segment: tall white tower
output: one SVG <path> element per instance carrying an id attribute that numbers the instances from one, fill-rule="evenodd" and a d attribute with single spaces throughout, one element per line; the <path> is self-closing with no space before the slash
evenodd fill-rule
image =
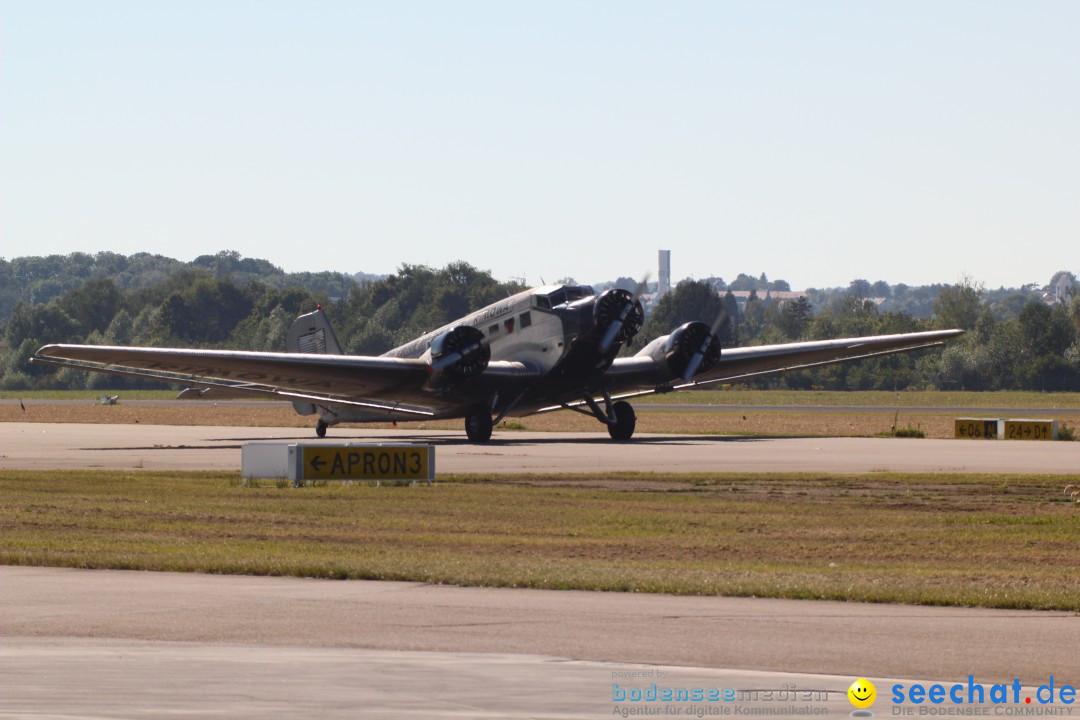
<path id="1" fill-rule="evenodd" d="M 670 291 L 671 287 L 670 260 L 670 250 L 664 250 L 660 249 L 658 255 L 659 268 L 658 277 L 658 294 L 662 295 Z"/>

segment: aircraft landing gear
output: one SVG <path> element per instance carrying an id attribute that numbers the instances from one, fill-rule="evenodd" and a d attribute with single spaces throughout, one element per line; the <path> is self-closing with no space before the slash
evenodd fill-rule
<path id="1" fill-rule="evenodd" d="M 316 435 L 320 438 L 325 438 L 327 432 L 328 424 L 323 420 L 321 419 L 317 421 L 315 429 Z"/>
<path id="2" fill-rule="evenodd" d="M 629 440 L 633 435 L 636 425 L 636 415 L 631 405 L 625 401 L 618 401 L 612 404 L 611 413 L 608 422 L 608 432 L 612 439 L 619 441 Z"/>
<path id="3" fill-rule="evenodd" d="M 478 406 L 470 409 L 465 418 L 465 430 L 470 441 L 477 443 L 487 442 L 491 438 L 493 427 L 493 422 L 489 412 L 484 406 Z"/>
<path id="4" fill-rule="evenodd" d="M 576 407 L 563 406 L 581 413 L 593 416 L 607 427 L 610 437 L 617 441 L 625 441 L 631 439 L 636 426 L 636 415 L 631 405 L 625 401 L 613 401 L 606 389 L 603 393 L 605 408 L 601 408 L 599 404 L 589 393 L 585 394 L 584 399 L 589 408 L 589 412 Z"/>

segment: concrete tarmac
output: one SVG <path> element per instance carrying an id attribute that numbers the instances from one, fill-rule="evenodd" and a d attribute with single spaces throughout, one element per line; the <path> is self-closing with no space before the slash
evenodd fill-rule
<path id="1" fill-rule="evenodd" d="M 849 714 L 848 685 L 861 676 L 878 684 L 877 715 L 894 713 L 888 700 L 893 684 L 966 683 L 969 675 L 985 686 L 1019 680 L 1026 689 L 1017 708 L 1053 675 L 1056 688 L 1080 684 L 1080 621 L 1074 614 L 753 599 L 445 587 L 418 583 L 345 581 L 36 568 L 0 567 L 0 717 L 399 717 L 600 718 L 634 706 L 687 717 L 705 709 L 764 708 L 771 714 Z M 732 701 L 620 701 L 619 692 L 646 691 L 652 683 L 668 688 L 731 688 Z M 779 698 L 792 689 L 820 692 L 815 696 Z M 1071 706 L 1057 703 L 1039 707 L 1064 711 Z"/>
<path id="2" fill-rule="evenodd" d="M 948 711 L 1001 716 L 1028 714 L 1080 715 L 1075 703 L 1038 703 L 1037 685 L 1080 685 L 1080 617 L 1073 613 L 1035 612 L 728 598 L 442 587 L 423 584 L 0 567 L 0 718 L 315 717 L 340 718 L 598 718 L 642 713 L 686 717 L 741 714 L 846 716 L 853 710 L 845 691 L 854 679 L 867 676 L 879 687 L 875 715 L 923 717 Z M 600 434 L 500 432 L 489 445 L 471 445 L 459 433 L 336 429 L 328 441 L 433 442 L 440 472 L 511 472 L 595 470 L 876 472 L 880 471 L 1077 473 L 1080 443 L 871 439 L 792 439 L 641 436 L 629 443 L 614 443 Z M 0 468 L 239 469 L 241 444 L 251 441 L 315 442 L 308 432 L 291 428 L 0 424 Z M 966 683 L 1021 683 L 1016 702 L 976 704 L 892 702 L 893 685 Z M 652 689 L 717 689 L 719 701 L 649 700 Z"/>
<path id="3" fill-rule="evenodd" d="M 479 445 L 468 442 L 463 432 L 335 428 L 324 442 L 410 442 L 435 444 L 438 471 L 452 473 L 511 473 L 599 471 L 743 472 L 818 472 L 841 473 L 899 472 L 959 472 L 1072 474 L 1080 471 L 1080 443 L 967 440 L 921 440 L 890 438 L 781 438 L 639 434 L 627 443 L 615 443 L 603 433 L 496 432 L 489 443 Z M 295 428 L 16 423 L 0 423 L 0 469 L 59 469 L 70 468 L 240 470 L 242 444 L 262 441 L 320 443 L 311 431 Z"/>

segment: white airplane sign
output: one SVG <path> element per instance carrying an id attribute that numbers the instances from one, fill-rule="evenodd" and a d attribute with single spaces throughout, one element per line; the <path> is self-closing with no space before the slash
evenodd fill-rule
<path id="1" fill-rule="evenodd" d="M 933 347 L 961 334 L 960 329 L 722 349 L 716 332 L 722 323 L 691 322 L 649 343 L 633 356 L 618 357 L 619 351 L 640 330 L 644 317 L 640 302 L 629 290 L 611 289 L 597 295 L 587 286 L 543 286 L 514 295 L 376 357 L 344 354 L 322 309 L 298 317 L 288 332 L 287 353 L 52 344 L 41 347 L 31 362 L 188 385 L 180 397 L 218 398 L 241 395 L 259 395 L 291 400 L 300 414 L 319 414 L 315 432 L 322 438 L 328 427 L 339 423 L 464 418 L 466 433 L 474 443 L 489 440 L 494 425 L 504 418 L 567 409 L 591 415 L 605 425 L 614 440 L 629 440 L 633 434 L 637 418 L 627 398 L 722 383 L 728 383 L 794 370 Z"/>

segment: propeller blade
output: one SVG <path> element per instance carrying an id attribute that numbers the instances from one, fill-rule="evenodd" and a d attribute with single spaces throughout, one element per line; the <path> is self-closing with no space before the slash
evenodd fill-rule
<path id="1" fill-rule="evenodd" d="M 692 377 L 696 375 L 713 340 L 718 337 L 718 333 L 727 320 L 728 315 L 727 308 L 723 306 L 714 321 L 709 332 L 704 338 L 698 350 L 692 355 L 682 376 L 683 382 L 689 382 Z"/>
<path id="2" fill-rule="evenodd" d="M 704 348 L 694 353 L 687 365 L 682 377 L 683 382 L 689 382 L 692 377 L 696 374 L 704 357 Z M 706 337 L 705 346 L 707 349 L 707 344 L 711 338 Z"/>
<path id="3" fill-rule="evenodd" d="M 470 354 L 481 349 L 489 343 L 480 341 L 479 343 L 474 343 L 460 350 L 452 352 L 431 363 L 429 370 L 429 374 L 438 375 L 442 373 L 445 369 L 454 365 Z"/>
<path id="4" fill-rule="evenodd" d="M 457 351 L 449 354 L 432 363 L 430 367 L 429 372 L 434 375 L 440 375 L 446 368 L 451 366 L 460 361 L 464 356 L 463 352 Z"/>
<path id="5" fill-rule="evenodd" d="M 602 355 L 608 352 L 616 336 L 621 330 L 622 324 L 622 320 L 617 320 L 611 324 L 601 341 L 599 348 Z"/>
<path id="6" fill-rule="evenodd" d="M 482 352 L 490 346 L 491 339 L 481 333 L 480 338 L 464 346 L 449 352 L 436 359 L 432 360 L 428 368 L 428 374 L 433 377 L 437 377 L 443 374 L 447 369 L 451 368 L 470 355 L 479 351 Z"/>
<path id="7" fill-rule="evenodd" d="M 645 271 L 634 292 L 634 299 L 637 300 L 642 295 L 646 293 L 648 289 L 648 284 L 651 277 L 651 271 Z"/>
<path id="8" fill-rule="evenodd" d="M 721 329 L 728 320 L 729 314 L 726 306 L 722 305 L 720 310 L 711 328 L 711 336 L 718 337 Z"/>
<path id="9" fill-rule="evenodd" d="M 622 308 L 616 320 L 612 322 L 601 340 L 599 347 L 601 353 L 606 355 L 622 330 L 626 320 L 630 313 L 638 302 L 641 295 L 647 290 L 650 273 L 647 271 L 643 276 L 632 294 L 631 301 Z"/>
<path id="10" fill-rule="evenodd" d="M 624 305 L 616 320 L 611 323 L 600 343 L 600 350 L 602 354 L 606 354 L 621 331 L 628 315 L 633 306 L 633 301 Z"/>

